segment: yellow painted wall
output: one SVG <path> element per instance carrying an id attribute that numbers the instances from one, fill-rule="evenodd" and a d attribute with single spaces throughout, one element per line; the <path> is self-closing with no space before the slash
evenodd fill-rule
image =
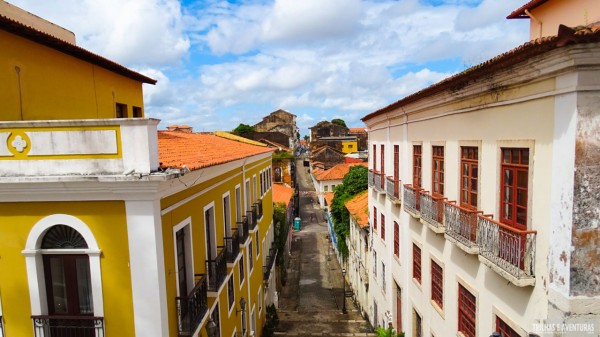
<path id="1" fill-rule="evenodd" d="M 0 101 L 3 109 L 0 120 L 41 120 L 115 118 L 115 102 L 126 104 L 128 108 L 128 116 L 132 117 L 132 106 L 143 107 L 142 87 L 141 83 L 55 50 L 0 30 L 0 79 Z"/>
<path id="2" fill-rule="evenodd" d="M 245 185 L 241 167 L 233 169 L 207 181 L 198 184 L 176 194 L 161 199 L 161 208 L 165 209 L 201 191 L 205 191 L 193 199 L 168 212 L 162 216 L 162 224 L 165 259 L 165 263 L 170 335 L 177 335 L 177 317 L 175 299 L 177 293 L 173 227 L 190 217 L 192 226 L 194 274 L 206 274 L 206 247 L 204 207 L 214 201 L 214 209 L 216 228 L 217 246 L 224 246 L 223 204 L 222 199 L 224 193 L 229 192 L 232 228 L 236 227 L 235 221 L 236 217 L 235 190 L 236 185 L 240 185 L 242 196 L 242 209 L 245 215 L 245 200 L 244 195 Z M 250 320 L 252 305 L 256 305 L 258 287 L 262 286 L 262 262 L 263 256 L 262 241 L 265 237 L 272 220 L 272 204 L 271 189 L 263 196 L 263 216 L 258 224 L 260 240 L 260 257 L 256 257 L 256 241 L 253 232 L 249 235 L 253 242 L 253 271 L 250 277 L 246 277 L 240 290 L 239 277 L 239 262 L 232 266 L 228 265 L 228 273 L 234 272 L 235 279 L 234 285 L 236 300 L 236 308 L 239 307 L 239 301 L 243 296 L 248 303 L 247 319 Z M 235 326 L 241 334 L 241 314 L 235 315 L 235 309 L 229 317 L 228 309 L 227 284 L 224 284 L 220 293 L 218 294 L 222 336 L 231 336 Z M 257 193 L 260 194 L 260 171 L 271 165 L 271 159 L 267 158 L 254 163 L 246 163 L 245 179 L 250 179 L 250 186 L 252 190 L 252 177 L 256 174 L 257 188 Z M 264 306 L 260 317 L 257 310 L 257 332 L 256 336 L 260 336 L 265 311 Z M 212 308 L 216 299 L 209 297 L 209 308 Z M 244 271 L 248 271 L 249 266 L 247 258 L 244 262 Z M 244 259 L 247 255 L 247 246 L 241 249 Z M 201 336 L 206 332 L 203 326 L 201 330 Z M 250 299 L 248 295 L 248 285 L 250 289 Z"/>
<path id="3" fill-rule="evenodd" d="M 27 203 L 0 203 L 0 237 L 2 241 L 0 248 L 0 292 L 2 296 L 3 313 L 6 336 L 33 336 L 30 301 L 25 263 L 25 258 L 22 253 L 31 228 L 41 219 L 52 214 L 67 214 L 78 218 L 89 226 L 102 252 L 101 265 L 105 319 L 105 337 L 134 336 L 132 293 L 130 270 L 128 264 L 129 258 L 127 229 L 124 202 L 114 201 L 97 201 L 95 202 L 49 202 Z"/>
<path id="4" fill-rule="evenodd" d="M 346 154 L 353 152 L 358 152 L 357 141 L 342 141 L 342 152 Z"/>

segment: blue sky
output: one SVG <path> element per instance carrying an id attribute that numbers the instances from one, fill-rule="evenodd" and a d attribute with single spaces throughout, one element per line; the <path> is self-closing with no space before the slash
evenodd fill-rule
<path id="1" fill-rule="evenodd" d="M 250 0 L 227 1 L 207 0 L 52 0 L 7 0 L 9 2 L 74 32 L 80 46 L 157 79 L 157 86 L 144 85 L 145 116 L 161 119 L 160 129 L 172 124 L 189 124 L 197 131 L 231 130 L 240 123 L 255 124 L 264 116 L 280 108 L 297 114 L 302 136 L 319 121 L 342 117 L 349 126 L 362 127 L 361 117 L 457 72 L 480 63 L 528 41 L 528 20 L 505 20 L 506 15 L 524 4 L 526 0 Z"/>

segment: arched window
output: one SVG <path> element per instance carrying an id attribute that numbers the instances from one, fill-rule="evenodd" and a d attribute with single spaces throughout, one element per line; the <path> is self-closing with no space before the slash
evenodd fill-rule
<path id="1" fill-rule="evenodd" d="M 46 336 L 45 329 L 51 329 L 56 336 L 63 336 L 52 328 L 58 327 L 70 333 L 65 328 L 71 329 L 67 325 L 77 323 L 80 328 L 83 321 L 86 332 L 80 335 L 87 335 L 88 331 L 91 336 L 103 329 L 103 308 L 102 285 L 100 266 L 100 250 L 93 234 L 89 227 L 78 218 L 63 214 L 55 214 L 46 217 L 37 222 L 30 231 L 23 254 L 25 256 L 31 305 L 31 310 L 36 336 Z"/>

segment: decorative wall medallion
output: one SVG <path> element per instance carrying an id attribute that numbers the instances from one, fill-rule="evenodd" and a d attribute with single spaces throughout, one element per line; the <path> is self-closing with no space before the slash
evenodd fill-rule
<path id="1" fill-rule="evenodd" d="M 23 139 L 20 135 L 17 135 L 11 143 L 12 146 L 20 153 L 28 146 L 27 141 Z"/>

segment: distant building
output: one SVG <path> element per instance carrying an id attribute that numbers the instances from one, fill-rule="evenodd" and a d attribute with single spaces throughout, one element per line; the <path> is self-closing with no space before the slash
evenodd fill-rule
<path id="1" fill-rule="evenodd" d="M 358 151 L 358 144 L 356 136 L 340 136 L 338 137 L 323 137 L 311 142 L 311 150 L 319 149 L 324 146 L 330 147 L 345 154 Z"/>
<path id="2" fill-rule="evenodd" d="M 309 128 L 311 131 L 311 135 L 310 141 L 311 143 L 318 140 L 323 137 L 340 137 L 348 135 L 348 128 L 344 126 L 334 123 L 327 121 L 321 121 L 314 126 Z"/>
<path id="3" fill-rule="evenodd" d="M 265 133 L 275 132 L 285 134 L 288 138 L 288 142 L 287 140 L 288 147 L 295 148 L 296 144 L 299 139 L 299 130 L 296 123 L 296 115 L 284 110 L 279 109 L 266 116 L 258 123 L 253 126 L 253 128 L 256 132 Z M 285 143 L 280 139 L 273 139 L 270 140 L 280 143 Z M 269 139 L 268 135 L 262 135 L 259 137 Z"/>
<path id="4" fill-rule="evenodd" d="M 355 151 L 368 151 L 368 134 L 366 129 L 364 128 L 349 128 L 348 136 L 351 136 L 356 137 L 357 141 L 357 150 Z"/>
<path id="5" fill-rule="evenodd" d="M 356 195 L 346 202 L 345 205 L 350 215 L 349 234 L 347 238 L 348 256 L 347 265 L 348 279 L 358 305 L 362 315 L 368 316 L 369 300 L 368 302 L 369 282 L 369 273 L 370 269 L 369 260 L 369 219 L 368 196 L 368 191 L 364 191 Z"/>
<path id="6" fill-rule="evenodd" d="M 344 153 L 333 148 L 328 146 L 324 146 L 311 152 L 310 160 L 314 162 L 320 162 L 326 170 L 336 165 L 345 161 L 344 157 Z"/>
<path id="7" fill-rule="evenodd" d="M 312 170 L 311 175 L 315 189 L 318 195 L 318 200 L 320 205 L 323 206 L 325 205 L 323 195 L 328 192 L 333 192 L 336 186 L 342 184 L 343 179 L 345 175 L 349 172 L 350 168 L 357 165 L 361 165 L 366 167 L 369 165 L 366 163 L 350 164 L 341 163 L 329 169 L 324 169 L 316 168 Z"/>

